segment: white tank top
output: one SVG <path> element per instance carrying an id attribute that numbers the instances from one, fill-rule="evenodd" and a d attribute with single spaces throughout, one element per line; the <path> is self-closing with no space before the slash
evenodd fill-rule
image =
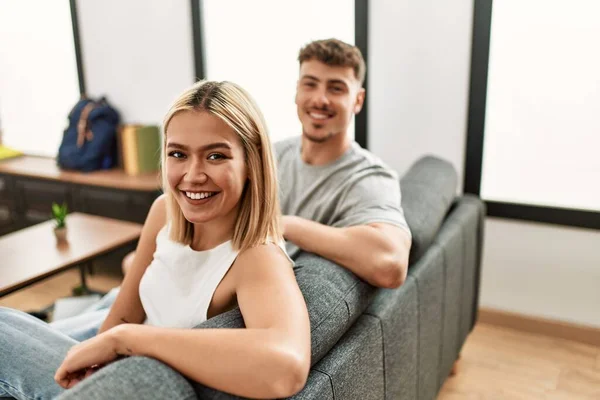
<path id="1" fill-rule="evenodd" d="M 211 249 L 203 251 L 196 251 L 189 246 L 170 240 L 168 236 L 168 230 L 165 225 L 158 234 L 156 241 L 156 250 L 153 256 L 153 260 L 146 270 L 140 282 L 139 289 L 140 299 L 146 314 L 145 324 L 156 326 L 179 328 L 192 328 L 207 320 L 207 313 L 214 293 L 219 284 L 239 254 L 239 250 L 234 250 L 231 241 L 225 242 Z M 281 242 L 280 247 L 285 254 L 285 248 Z"/>

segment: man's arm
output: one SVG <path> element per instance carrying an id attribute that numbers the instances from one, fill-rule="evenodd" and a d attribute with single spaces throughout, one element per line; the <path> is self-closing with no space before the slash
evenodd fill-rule
<path id="1" fill-rule="evenodd" d="M 283 216 L 284 237 L 294 243 L 303 250 L 314 253 L 331 260 L 348 269 L 364 280 L 375 286 L 389 288 L 395 288 L 400 286 L 406 278 L 411 240 L 410 235 L 401 228 L 385 223 L 375 223 L 364 225 L 339 228 L 325 225 L 296 216 Z"/>

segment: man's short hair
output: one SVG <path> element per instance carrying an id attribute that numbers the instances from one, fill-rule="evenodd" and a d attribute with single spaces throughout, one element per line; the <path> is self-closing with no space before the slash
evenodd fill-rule
<path id="1" fill-rule="evenodd" d="M 316 60 L 330 66 L 352 67 L 355 76 L 362 86 L 364 82 L 366 71 L 366 65 L 361 52 L 357 47 L 346 43 L 340 40 L 332 39 L 319 40 L 311 42 L 306 45 L 300 50 L 298 58 L 300 65 L 305 61 Z"/>

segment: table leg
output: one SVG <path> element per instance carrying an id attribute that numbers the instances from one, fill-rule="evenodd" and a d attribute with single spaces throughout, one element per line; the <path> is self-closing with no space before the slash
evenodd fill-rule
<path id="1" fill-rule="evenodd" d="M 87 263 L 84 265 L 79 266 L 80 278 L 80 283 L 81 283 L 80 287 L 82 288 L 83 292 L 87 292 L 90 290 L 89 289 L 86 282 L 86 268 L 89 268 L 89 263 Z"/>
<path id="2" fill-rule="evenodd" d="M 102 296 L 106 294 L 105 292 L 98 291 L 90 289 L 87 285 L 86 278 L 86 268 L 89 272 L 92 266 L 92 262 L 91 261 L 87 263 L 79 266 L 80 276 L 80 281 L 81 283 L 79 287 L 73 288 L 73 294 L 81 294 L 85 295 L 90 294 L 98 294 Z"/>

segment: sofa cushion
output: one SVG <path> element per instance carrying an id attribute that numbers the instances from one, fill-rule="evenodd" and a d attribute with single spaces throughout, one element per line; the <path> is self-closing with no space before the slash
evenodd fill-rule
<path id="1" fill-rule="evenodd" d="M 313 368 L 310 373 L 306 384 L 302 391 L 290 398 L 290 400 L 312 400 L 316 399 L 321 400 L 335 400 L 334 390 L 332 384 L 331 377 L 327 374 Z"/>
<path id="2" fill-rule="evenodd" d="M 379 318 L 363 314 L 336 344 L 334 348 L 317 364 L 313 367 L 312 371 L 318 371 L 329 376 L 335 399 L 345 399 L 378 400 L 386 398 L 385 393 L 384 362 L 384 352 L 382 332 L 382 328 Z M 310 388 L 306 387 L 292 400 L 309 399 L 323 399 L 318 395 L 310 397 L 306 394 L 313 392 Z"/>
<path id="3" fill-rule="evenodd" d="M 418 269 L 413 268 L 402 286 L 396 289 L 379 289 L 374 299 L 365 313 L 379 319 L 382 326 L 384 349 L 384 364 L 386 399 L 418 399 L 417 390 L 418 377 L 419 315 L 418 288 L 413 272 Z"/>
<path id="4" fill-rule="evenodd" d="M 412 266 L 424 253 L 433 241 L 456 195 L 457 185 L 457 175 L 453 166 L 448 162 L 433 156 L 425 156 L 417 161 L 400 180 L 402 198 L 401 202 L 407 222 L 411 230 L 412 236 L 412 243 L 409 262 Z"/>

